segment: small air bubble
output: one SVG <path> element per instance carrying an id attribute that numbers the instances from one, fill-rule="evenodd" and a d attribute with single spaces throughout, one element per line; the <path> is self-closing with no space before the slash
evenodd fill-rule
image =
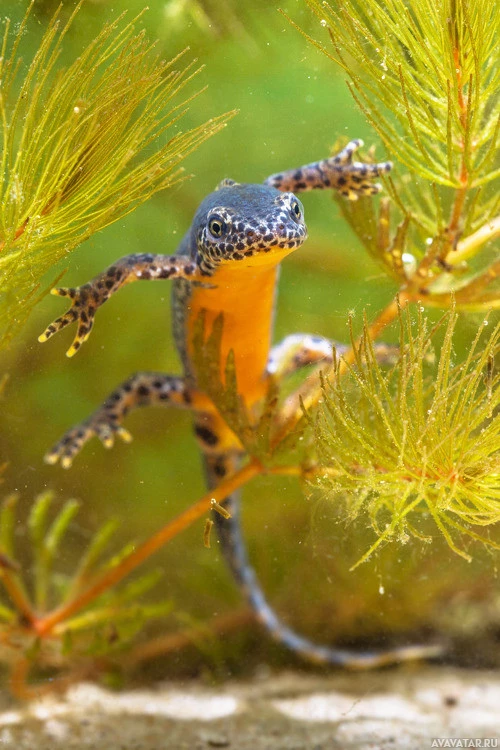
<path id="1" fill-rule="evenodd" d="M 326 27 L 327 23 L 328 22 L 324 19 L 321 19 L 320 24 L 324 27 Z"/>
<path id="2" fill-rule="evenodd" d="M 73 109 L 74 114 L 80 114 L 81 110 L 80 111 L 80 107 L 76 106 Z"/>
<path id="3" fill-rule="evenodd" d="M 402 254 L 401 258 L 404 270 L 407 278 L 411 278 L 414 274 L 417 268 L 417 261 L 414 255 L 406 252 Z"/>
<path id="4" fill-rule="evenodd" d="M 483 326 L 488 326 L 488 320 L 484 320 L 483 322 Z"/>
<path id="5" fill-rule="evenodd" d="M 379 588 L 379 593 L 380 595 L 384 595 L 385 593 L 385 589 L 383 585 L 380 585 Z"/>
<path id="6" fill-rule="evenodd" d="M 429 246 L 432 244 L 433 240 L 433 239 L 429 237 L 425 241 L 426 245 Z"/>

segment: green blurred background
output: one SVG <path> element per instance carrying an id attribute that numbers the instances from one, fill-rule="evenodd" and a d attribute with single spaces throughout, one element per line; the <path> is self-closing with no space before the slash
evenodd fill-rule
<path id="1" fill-rule="evenodd" d="M 65 357 L 72 333 L 66 332 L 42 346 L 35 340 L 47 324 L 66 309 L 61 299 L 45 297 L 9 351 L 3 353 L 0 370 L 11 374 L 1 409 L 0 457 L 8 463 L 1 492 L 21 492 L 20 544 L 25 530 L 22 519 L 34 495 L 49 487 L 61 498 L 76 497 L 83 505 L 72 531 L 74 543 L 60 560 L 60 571 L 70 571 L 76 556 L 97 526 L 110 517 L 121 518 L 120 540 L 142 539 L 197 499 L 204 491 L 200 459 L 191 432 L 189 413 L 145 409 L 126 419 L 135 439 L 131 445 L 118 444 L 108 453 L 96 439 L 86 447 L 70 471 L 44 465 L 42 455 L 70 425 L 86 417 L 121 380 L 140 369 L 177 373 L 180 369 L 170 330 L 170 285 L 163 282 L 134 285 L 121 292 L 100 312 L 90 340 L 73 360 Z M 190 89 L 208 84 L 207 91 L 194 100 L 180 125 L 183 129 L 235 107 L 240 111 L 224 131 L 207 142 L 183 163 L 194 178 L 167 192 L 159 194 L 126 219 L 95 235 L 45 280 L 48 286 L 58 271 L 68 268 L 63 285 L 80 285 L 123 254 L 147 251 L 173 254 L 200 201 L 223 177 L 258 183 L 271 173 L 325 157 L 338 137 L 374 139 L 361 114 L 355 108 L 340 71 L 305 40 L 278 11 L 278 3 L 226 0 L 150 0 L 148 11 L 139 22 L 168 58 L 186 47 L 207 66 Z M 439 537 L 423 556 L 421 548 L 392 547 L 350 575 L 347 570 L 366 547 L 365 529 L 352 527 L 347 535 L 327 502 L 312 506 L 295 483 L 282 478 L 259 480 L 245 491 L 244 518 L 251 553 L 271 598 L 289 622 L 317 637 L 343 640 L 441 626 L 448 614 L 452 622 L 471 597 L 456 598 L 456 580 L 471 581 L 472 598 L 488 595 L 495 582 L 481 575 L 481 565 L 471 566 L 451 553 Z M 276 341 L 290 332 L 307 331 L 346 341 L 348 312 L 360 323 L 363 308 L 372 318 L 390 299 L 396 289 L 371 262 L 341 219 L 329 193 L 303 195 L 310 240 L 283 265 L 276 320 Z M 216 543 L 208 551 L 202 544 L 203 523 L 197 524 L 158 555 L 152 563 L 166 572 L 157 595 L 174 599 L 175 613 L 164 626 L 170 630 L 241 606 L 241 599 L 220 558 Z M 179 668 L 198 663 L 224 664 L 229 672 L 261 658 L 286 661 L 289 657 L 254 629 L 225 638 L 223 650 L 209 649 L 208 655 L 178 654 Z M 115 18 L 125 8 L 129 18 L 142 9 L 145 0 L 114 2 L 86 0 L 65 42 L 65 54 L 72 59 L 107 19 Z M 33 50 L 58 2 L 36 1 L 25 42 L 25 54 Z M 279 3 L 303 29 L 329 44 L 326 32 L 301 0 Z M 1 14 L 19 22 L 27 3 L 3 0 Z M 65 14 L 75 5 L 66 1 Z M 377 157 L 388 158 L 379 148 Z"/>

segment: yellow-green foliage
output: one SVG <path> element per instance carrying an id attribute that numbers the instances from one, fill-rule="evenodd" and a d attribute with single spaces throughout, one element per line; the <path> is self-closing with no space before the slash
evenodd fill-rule
<path id="1" fill-rule="evenodd" d="M 331 46 L 310 40 L 347 72 L 350 91 L 396 164 L 394 181 L 386 182 L 392 200 L 383 199 L 378 218 L 371 206 L 342 202 L 341 209 L 371 254 L 411 293 L 426 290 L 423 304 L 449 306 L 452 292 L 458 309 L 485 309 L 500 306 L 498 249 L 491 242 L 500 235 L 498 145 L 500 122 L 498 46 L 500 19 L 497 6 L 486 0 L 447 0 L 437 3 L 421 0 L 411 2 L 340 0 L 334 3 L 306 0 L 330 34 Z M 390 231 L 390 205 L 400 218 L 397 231 Z"/>
<path id="2" fill-rule="evenodd" d="M 101 573 L 117 565 L 130 551 L 130 545 L 120 552 L 107 559 L 102 557 L 117 526 L 115 521 L 108 521 L 94 534 L 72 573 L 63 572 L 60 561 L 64 557 L 72 522 L 80 506 L 75 500 L 68 500 L 57 513 L 53 512 L 54 497 L 52 492 L 44 492 L 34 499 L 27 522 L 27 532 L 31 543 L 32 563 L 28 575 L 16 560 L 15 537 L 17 523 L 16 508 L 18 497 L 12 494 L 4 500 L 0 510 L 0 578 L 10 601 L 0 604 L 0 619 L 17 634 L 12 643 L 12 651 L 3 652 L 6 659 L 26 657 L 39 665 L 63 667 L 67 658 L 71 660 L 122 650 L 147 620 L 164 616 L 172 610 L 172 602 L 166 601 L 142 602 L 142 598 L 162 577 L 161 571 L 151 571 L 118 589 L 114 589 L 102 596 L 81 614 L 68 617 L 52 631 L 56 638 L 38 639 L 34 620 L 43 620 L 44 614 L 70 601 L 94 582 Z"/>
<path id="3" fill-rule="evenodd" d="M 17 30 L 12 31 L 7 20 L 2 43 L 0 62 L 1 91 L 0 96 L 1 138 L 0 187 L 0 343 L 11 337 L 30 312 L 41 279 L 54 263 L 63 258 L 92 234 L 127 214 L 157 191 L 170 186 L 181 178 L 180 161 L 198 145 L 224 125 L 230 115 L 223 115 L 184 133 L 173 134 L 172 127 L 184 113 L 190 97 L 182 98 L 182 90 L 198 71 L 193 63 L 183 63 L 181 55 L 168 62 L 161 59 L 143 33 L 135 30 L 138 19 L 125 25 L 122 17 L 105 24 L 97 36 L 67 68 L 59 67 L 58 61 L 65 38 L 78 7 L 65 25 L 56 13 L 46 29 L 35 57 L 26 67 L 20 56 L 23 35 L 29 22 L 29 10 Z"/>
<path id="4" fill-rule="evenodd" d="M 332 3 L 309 0 L 310 5 L 328 27 L 334 47 L 333 56 L 349 76 L 351 91 L 388 150 L 412 171 L 431 181 L 450 187 L 461 188 L 464 184 L 464 165 L 467 172 L 466 181 L 471 188 L 484 184 L 498 176 L 498 170 L 488 171 L 494 163 L 498 130 L 500 72 L 497 57 L 498 32 L 500 23 L 496 6 L 488 0 L 447 0 L 439 3 L 423 0 L 402 3 L 398 0 L 362 3 L 355 0 L 342 0 Z"/>
<path id="5" fill-rule="evenodd" d="M 425 530 L 430 516 L 453 549 L 467 559 L 472 559 L 460 546 L 467 537 L 497 546 L 486 537 L 481 536 L 473 529 L 498 523 L 500 518 L 500 372 L 495 369 L 495 357 L 500 353 L 500 325 L 489 335 L 486 320 L 471 344 L 465 361 L 454 363 L 453 342 L 456 315 L 451 311 L 433 329 L 419 311 L 414 315 L 408 310 L 400 314 L 400 338 L 401 356 L 397 364 L 385 371 L 379 366 L 365 326 L 365 334 L 356 352 L 355 365 L 341 378 L 337 361 L 332 374 L 323 384 L 323 402 L 313 422 L 322 473 L 318 471 L 317 482 L 343 509 L 347 520 L 366 515 L 378 539 L 359 561 L 364 561 L 380 543 L 387 541 L 406 542 L 410 536 L 430 542 Z M 437 363 L 432 363 L 436 333 L 444 324 L 446 328 Z"/>

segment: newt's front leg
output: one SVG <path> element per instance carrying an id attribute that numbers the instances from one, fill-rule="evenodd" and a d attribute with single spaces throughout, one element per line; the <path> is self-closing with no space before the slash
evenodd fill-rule
<path id="1" fill-rule="evenodd" d="M 202 277 L 195 263 L 187 257 L 158 255 L 144 253 L 126 256 L 120 259 L 89 282 L 79 287 L 54 289 L 50 292 L 58 296 L 69 297 L 72 303 L 70 310 L 50 324 L 38 338 L 39 342 L 44 342 L 71 323 L 77 321 L 77 330 L 73 343 L 66 353 L 68 357 L 72 357 L 89 336 L 93 326 L 95 313 L 113 294 L 126 284 L 139 280 L 146 280 L 184 278 L 192 281 Z"/>
<path id="2" fill-rule="evenodd" d="M 103 404 L 86 420 L 70 429 L 45 456 L 45 462 L 53 464 L 60 461 L 62 468 L 69 468 L 75 456 L 92 437 L 97 436 L 106 448 L 112 448 L 116 435 L 126 442 L 131 442 L 132 436 L 121 424 L 128 412 L 135 408 L 150 406 L 174 406 L 184 408 L 196 408 L 201 397 L 198 393 L 192 391 L 185 383 L 182 377 L 172 376 L 154 372 L 141 372 L 131 376 L 110 394 Z"/>
<path id="3" fill-rule="evenodd" d="M 352 141 L 335 156 L 280 173 L 273 174 L 265 180 L 264 184 L 274 187 L 283 192 L 290 192 L 297 193 L 317 189 L 335 189 L 342 195 L 351 200 L 356 200 L 361 195 L 370 195 L 378 193 L 382 186 L 372 180 L 390 171 L 392 167 L 391 162 L 375 163 L 353 162 L 352 157 L 356 150 L 363 145 L 363 141 L 359 139 Z"/>

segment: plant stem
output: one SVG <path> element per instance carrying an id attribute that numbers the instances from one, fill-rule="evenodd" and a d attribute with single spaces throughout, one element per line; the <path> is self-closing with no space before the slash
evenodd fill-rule
<path id="1" fill-rule="evenodd" d="M 272 448 L 274 448 L 291 432 L 303 415 L 302 406 L 308 410 L 320 401 L 322 392 L 318 379 L 317 370 L 305 380 L 302 386 L 289 397 L 283 406 L 283 416 L 279 429 L 273 438 Z M 400 307 L 413 300 L 415 296 L 406 290 L 402 290 L 379 315 L 368 330 L 368 335 L 372 341 L 376 339 L 385 327 L 397 317 Z M 346 373 L 348 365 L 355 361 L 354 347 L 350 347 L 342 356 L 337 370 L 340 376 Z M 326 378 L 332 373 L 332 367 L 326 367 L 322 370 Z M 361 343 L 361 337 L 355 343 L 356 348 Z"/>
<path id="2" fill-rule="evenodd" d="M 29 661 L 25 657 L 21 657 L 12 664 L 9 676 L 9 688 L 11 692 L 18 700 L 26 701 L 37 697 L 35 692 L 27 686 L 27 678 L 29 673 L 30 665 Z"/>
<path id="3" fill-rule="evenodd" d="M 138 645 L 127 655 L 122 663 L 128 669 L 134 669 L 140 664 L 179 650 L 193 644 L 200 640 L 212 636 L 226 633 L 246 625 L 254 620 L 254 614 L 247 608 L 215 617 L 210 621 L 177 633 L 172 633 L 160 636 L 152 640 Z"/>
<path id="4" fill-rule="evenodd" d="M 24 233 L 26 229 L 29 219 L 26 219 L 22 225 L 17 229 L 13 238 L 12 242 L 14 242 L 21 237 Z M 6 240 L 0 242 L 0 252 L 3 250 L 6 244 Z"/>
<path id="5" fill-rule="evenodd" d="M 453 51 L 453 56 L 455 65 L 457 86 L 457 97 L 458 115 L 464 134 L 461 143 L 461 159 L 459 180 L 461 187 L 457 189 L 448 226 L 448 235 L 452 248 L 455 247 L 460 230 L 461 217 L 469 186 L 469 173 L 466 161 L 466 138 L 469 102 L 467 96 L 464 92 L 464 84 L 462 78 L 461 51 L 458 46 L 457 40 L 454 41 L 456 45 Z"/>
<path id="6" fill-rule="evenodd" d="M 67 603 L 33 623 L 34 628 L 39 636 L 47 636 L 56 625 L 72 616 L 107 590 L 118 583 L 173 538 L 210 510 L 213 499 L 221 503 L 234 491 L 259 474 L 263 473 L 264 469 L 258 460 L 252 459 L 249 463 L 214 489 L 203 496 L 200 500 L 167 524 L 142 544 L 133 552 L 125 558 L 114 568 L 105 573 L 83 592 Z"/>
<path id="7" fill-rule="evenodd" d="M 482 273 L 471 281 L 463 290 L 465 294 L 462 296 L 466 297 L 465 301 L 470 300 L 474 300 L 475 297 L 500 276 L 500 258 L 494 262 Z M 461 289 L 455 295 L 458 303 L 462 301 Z"/>
<path id="8" fill-rule="evenodd" d="M 28 598 L 17 576 L 8 570 L 3 569 L 0 576 L 5 589 L 14 605 L 19 615 L 26 620 L 26 624 L 33 624 L 36 618 Z"/>
<path id="9" fill-rule="evenodd" d="M 481 227 L 475 232 L 459 242 L 456 250 L 451 250 L 446 257 L 446 262 L 451 265 L 455 265 L 460 262 L 474 255 L 476 250 L 487 242 L 500 236 L 500 216 L 497 216 Z"/>

